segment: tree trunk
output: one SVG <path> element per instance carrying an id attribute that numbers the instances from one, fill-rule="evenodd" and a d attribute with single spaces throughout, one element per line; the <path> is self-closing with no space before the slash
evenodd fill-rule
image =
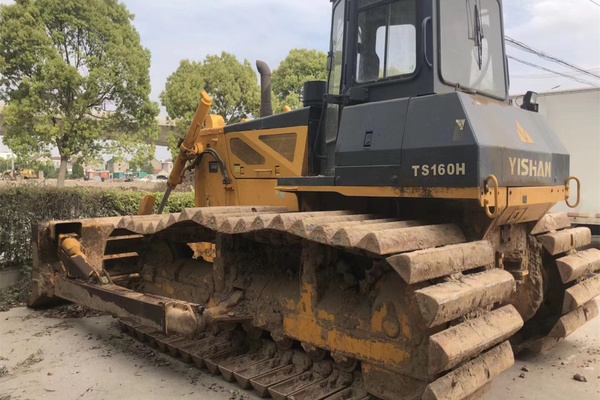
<path id="1" fill-rule="evenodd" d="M 64 187 L 64 183 L 66 178 L 67 170 L 68 158 L 64 156 L 61 155 L 61 162 L 59 170 L 57 186 L 60 187 Z"/>

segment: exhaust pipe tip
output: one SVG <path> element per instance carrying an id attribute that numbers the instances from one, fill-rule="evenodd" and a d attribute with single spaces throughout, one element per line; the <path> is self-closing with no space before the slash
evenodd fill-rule
<path id="1" fill-rule="evenodd" d="M 264 117 L 268 116 L 273 115 L 272 99 L 271 88 L 271 74 L 272 76 L 271 70 L 267 64 L 267 63 L 261 60 L 257 60 L 256 65 L 257 69 L 260 74 L 261 78 L 261 102 L 260 117 Z"/>

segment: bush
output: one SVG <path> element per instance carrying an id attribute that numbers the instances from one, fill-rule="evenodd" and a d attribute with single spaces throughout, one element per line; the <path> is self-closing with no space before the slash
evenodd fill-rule
<path id="1" fill-rule="evenodd" d="M 82 188 L 62 188 L 42 187 L 30 185 L 0 187 L 0 270 L 12 268 L 20 269 L 27 273 L 30 269 L 32 264 L 31 237 L 32 225 L 40 221 L 106 217 L 136 214 L 143 196 L 150 194 L 156 196 L 156 208 L 162 199 L 163 193 L 151 193 L 116 190 L 106 190 Z M 193 193 L 172 193 L 168 205 L 165 210 L 166 213 L 174 213 L 194 206 L 194 198 Z"/>

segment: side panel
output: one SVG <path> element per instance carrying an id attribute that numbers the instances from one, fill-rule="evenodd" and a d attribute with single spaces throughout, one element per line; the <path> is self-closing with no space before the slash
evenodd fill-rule
<path id="1" fill-rule="evenodd" d="M 496 176 L 501 186 L 513 187 L 548 186 L 564 185 L 569 175 L 569 155 L 556 134 L 548 125 L 541 115 L 487 99 L 480 96 L 472 96 L 461 93 L 458 95 L 468 116 L 472 128 L 476 134 L 480 150 L 479 161 L 480 159 L 479 181 L 483 182 L 486 177 L 492 174 Z"/>
<path id="2" fill-rule="evenodd" d="M 231 133 L 225 136 L 230 157 L 229 167 L 233 176 L 238 179 L 271 179 L 281 176 L 302 176 L 307 174 L 308 159 L 307 150 L 308 126 L 298 126 L 294 127 Z"/>
<path id="3" fill-rule="evenodd" d="M 224 184 L 221 168 L 211 156 L 205 156 L 195 170 L 195 203 L 196 207 L 213 206 L 257 205 L 284 206 L 291 211 L 298 210 L 298 201 L 296 195 L 275 190 L 278 176 L 301 176 L 307 174 L 307 152 L 308 126 L 231 133 L 226 135 L 221 132 L 204 134 L 201 140 L 205 147 L 210 147 L 219 153 L 228 171 L 231 182 L 229 186 Z"/>
<path id="4" fill-rule="evenodd" d="M 379 185 L 391 185 L 396 184 L 393 179 L 399 175 L 401 166 L 401 150 L 409 99 L 395 100 L 371 103 L 355 106 L 345 107 L 342 113 L 336 148 L 335 161 L 336 185 L 362 185 L 366 186 Z"/>

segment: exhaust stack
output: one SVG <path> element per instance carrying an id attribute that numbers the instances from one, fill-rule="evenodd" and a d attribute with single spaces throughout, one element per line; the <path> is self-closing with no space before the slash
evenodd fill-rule
<path id="1" fill-rule="evenodd" d="M 258 60 L 256 63 L 257 69 L 260 74 L 261 78 L 261 102 L 260 117 L 264 117 L 268 116 L 273 115 L 272 99 L 271 88 L 271 71 L 268 65 L 264 61 Z"/>

